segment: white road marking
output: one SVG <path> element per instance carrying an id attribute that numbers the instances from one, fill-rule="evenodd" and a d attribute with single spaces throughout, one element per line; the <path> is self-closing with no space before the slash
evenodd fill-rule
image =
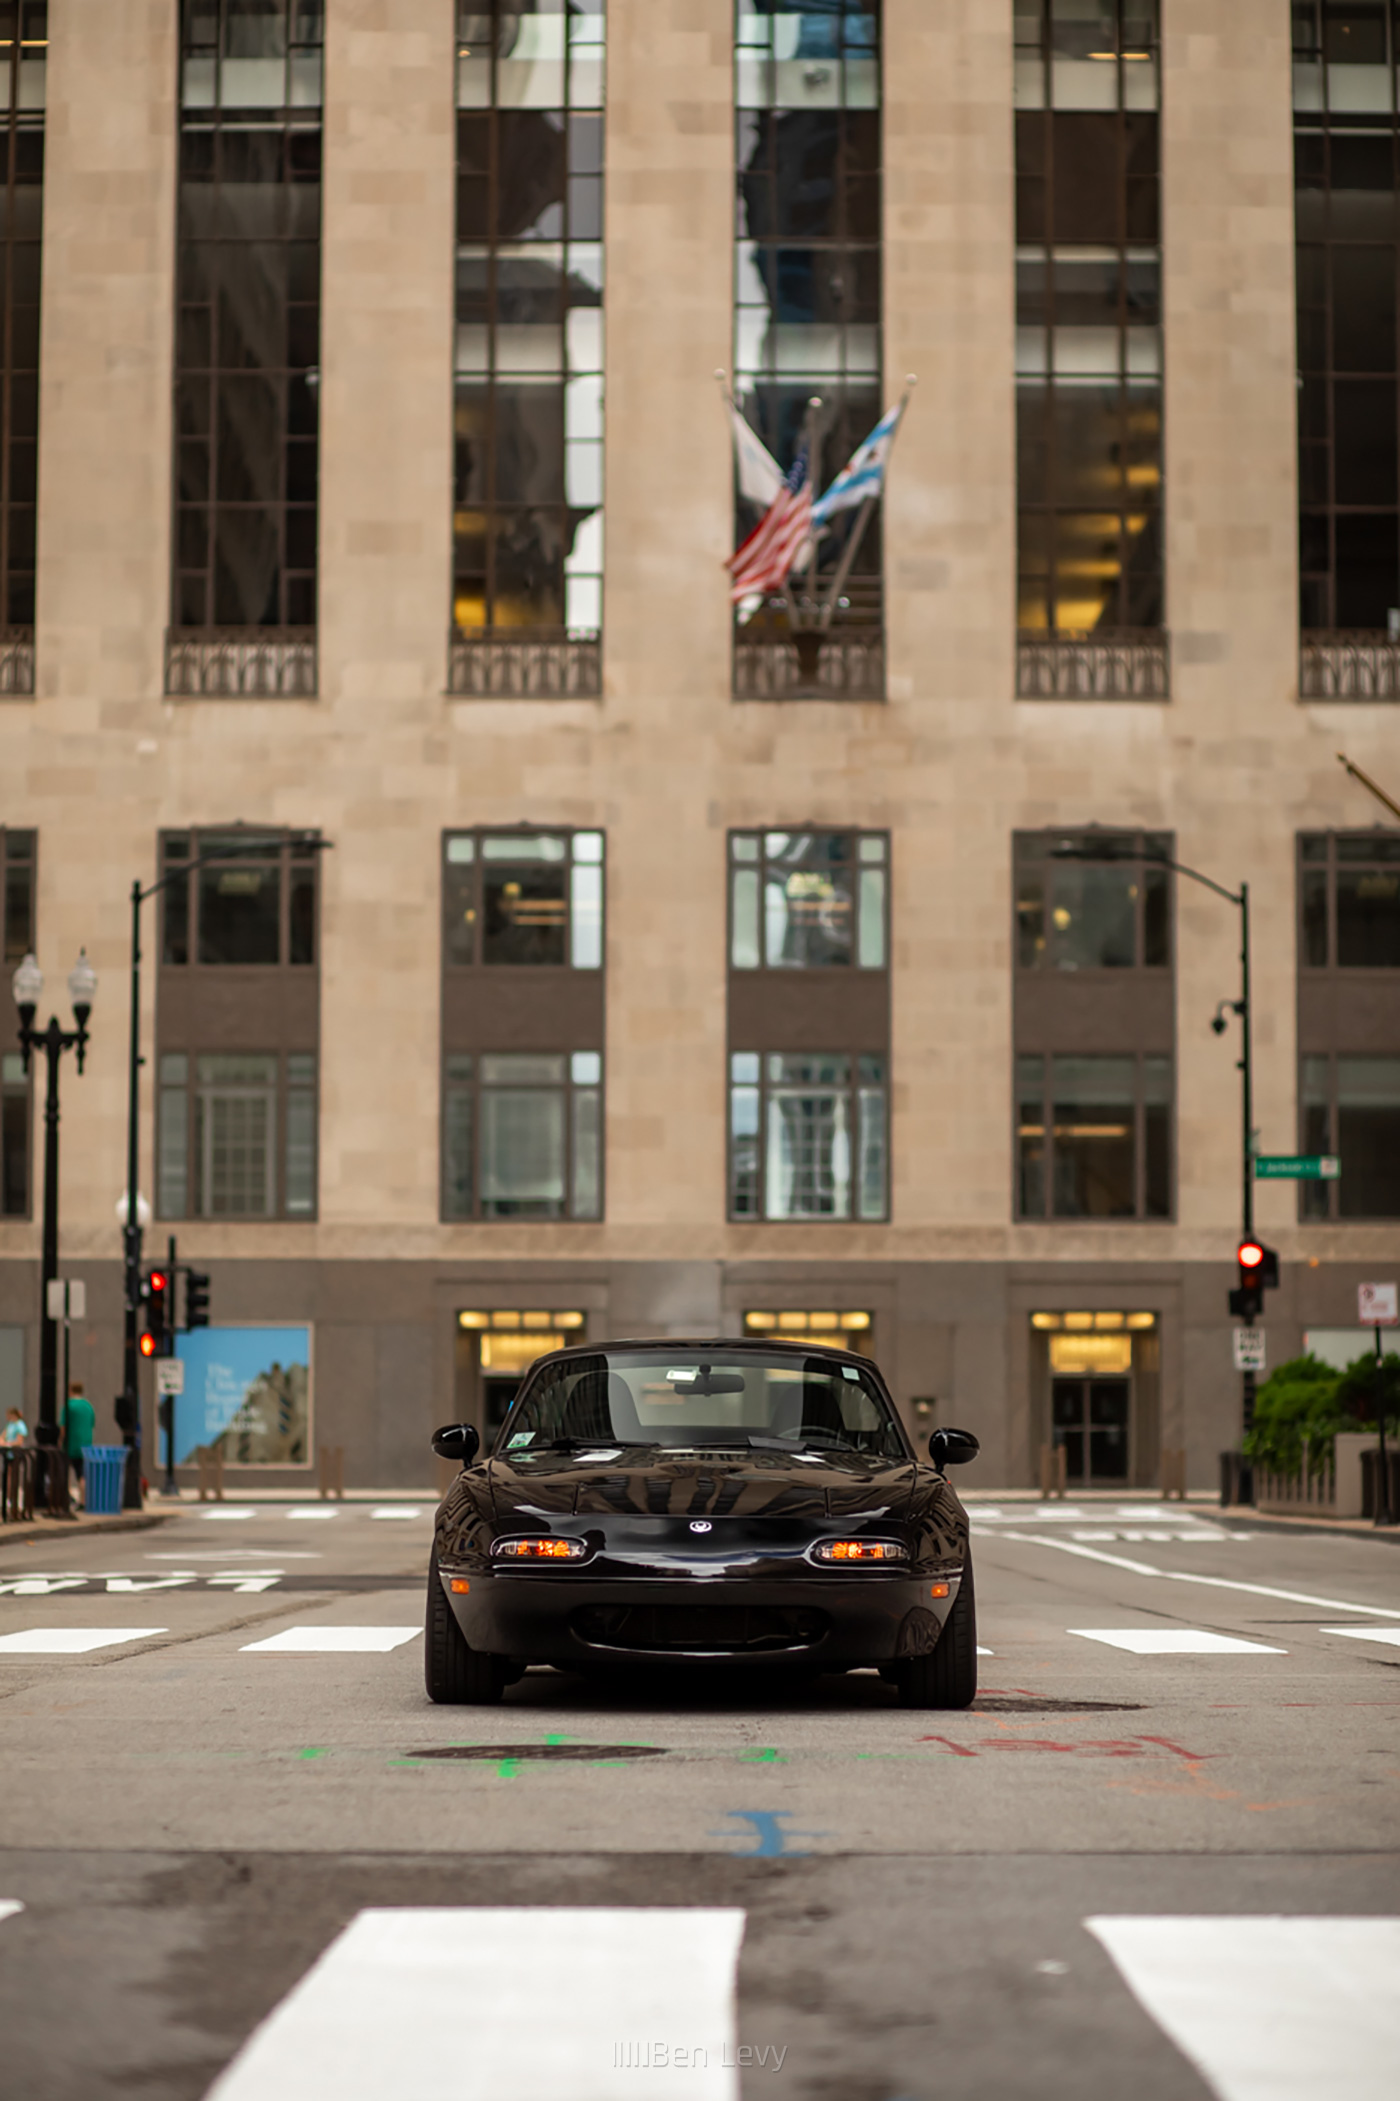
<path id="1" fill-rule="evenodd" d="M 111 1629 L 69 1628 L 34 1628 L 0 1636 L 0 1652 L 16 1654 L 81 1654 L 107 1647 L 150 1638 L 169 1631 L 163 1627 Z"/>
<path id="2" fill-rule="evenodd" d="M 21 1900 L 7 1899 L 0 1899 L 0 1921 L 24 1911 L 25 1905 Z"/>
<path id="3" fill-rule="evenodd" d="M 1321 1633 L 1379 1642 L 1400 1647 L 1400 1627 L 1349 1626 L 1319 1628 Z"/>
<path id="4" fill-rule="evenodd" d="M 1304 1917 L 1099 1917 L 1083 1922 L 1105 1947 L 1133 1994 L 1222 2101 L 1353 2101 L 1392 2101 L 1400 2052 L 1400 1919 Z"/>
<path id="5" fill-rule="evenodd" d="M 89 1580 L 85 1574 L 65 1577 L 32 1576 L 0 1582 L 0 1595 L 27 1596 L 50 1595 L 83 1585 Z"/>
<path id="6" fill-rule="evenodd" d="M 388 2101 L 388 2097 L 451 2093 L 456 2101 L 560 2101 L 662 2101 L 739 2101 L 734 1983 L 746 1915 L 741 1910 L 493 1908 L 363 1910 L 258 2030 L 211 2089 L 206 2101 Z M 548 2018 L 541 2019 L 540 1979 L 548 1979 Z"/>
<path id="7" fill-rule="evenodd" d="M 250 1519 L 257 1514 L 252 1508 L 242 1507 L 229 1508 L 215 1507 L 199 1511 L 198 1516 L 207 1521 L 230 1521 Z"/>
<path id="8" fill-rule="evenodd" d="M 289 1520 L 325 1521 L 334 1519 L 337 1514 L 336 1510 L 328 1507 L 311 1506 L 307 1507 L 288 1509 L 285 1514 Z"/>
<path id="9" fill-rule="evenodd" d="M 1120 1568 L 1144 1576 L 1208 1586 L 1317 1606 L 1327 1610 L 1339 1610 L 1379 1616 L 1400 1621 L 1400 1608 L 1389 1608 L 1316 1596 L 1284 1589 L 1185 1571 L 1166 1570 L 1125 1557 L 1105 1553 L 1096 1548 L 1061 1539 L 1040 1538 L 1029 1534 L 1007 1531 L 1000 1534 L 1001 1538 L 1045 1547 Z"/>
<path id="10" fill-rule="evenodd" d="M 1287 1655 L 1286 1650 L 1256 1642 L 1203 1630 L 1181 1628 L 1177 1629 L 1068 1629 L 1071 1634 L 1142 1655 L 1261 1653 L 1273 1655 Z"/>
<path id="11" fill-rule="evenodd" d="M 975 1653 L 979 1656 L 994 1656 L 994 1651 L 989 1648 L 978 1646 Z"/>
<path id="12" fill-rule="evenodd" d="M 424 1514 L 420 1507 L 414 1506 L 395 1506 L 372 1507 L 369 1514 L 372 1519 L 383 1520 L 418 1519 Z"/>
<path id="13" fill-rule="evenodd" d="M 275 1635 L 242 1646 L 241 1652 L 320 1653 L 386 1653 L 422 1636 L 422 1627 L 356 1626 L 308 1626 L 293 1626 Z"/>

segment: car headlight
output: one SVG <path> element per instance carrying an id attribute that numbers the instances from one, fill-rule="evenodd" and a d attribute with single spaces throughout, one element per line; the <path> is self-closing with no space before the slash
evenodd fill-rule
<path id="1" fill-rule="evenodd" d="M 829 1539 L 817 1542 L 810 1551 L 814 1561 L 829 1564 L 885 1564 L 908 1562 L 909 1547 L 898 1541 Z"/>
<path id="2" fill-rule="evenodd" d="M 491 1547 L 491 1558 L 512 1561 L 552 1561 L 584 1559 L 589 1549 L 582 1540 L 535 1536 L 496 1540 Z"/>

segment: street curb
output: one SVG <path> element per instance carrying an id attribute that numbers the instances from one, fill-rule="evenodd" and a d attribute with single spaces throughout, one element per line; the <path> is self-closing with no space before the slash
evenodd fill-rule
<path id="1" fill-rule="evenodd" d="M 1281 1514 L 1260 1514 L 1251 1506 L 1227 1506 L 1219 1509 L 1219 1517 L 1233 1523 L 1242 1523 L 1280 1533 L 1301 1533 L 1338 1538 L 1367 1538 L 1400 1545 L 1400 1524 L 1377 1528 L 1369 1519 L 1346 1520 L 1294 1517 Z"/>
<path id="2" fill-rule="evenodd" d="M 27 1521 L 34 1523 L 36 1529 L 18 1528 L 12 1533 L 7 1529 L 0 1531 L 0 1550 L 13 1546 L 28 1546 L 63 1539 L 75 1540 L 102 1533 L 139 1531 L 160 1526 L 174 1513 L 161 1511 L 124 1514 L 88 1519 L 80 1517 L 74 1522 L 59 1519 Z"/>

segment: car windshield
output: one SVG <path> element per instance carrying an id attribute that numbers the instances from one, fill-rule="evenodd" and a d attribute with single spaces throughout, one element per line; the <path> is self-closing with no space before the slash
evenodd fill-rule
<path id="1" fill-rule="evenodd" d="M 891 1409 L 871 1373 L 829 1358 L 755 1350 L 666 1351 L 664 1344 L 653 1352 L 602 1351 L 541 1367 L 538 1376 L 506 1422 L 499 1449 L 516 1454 L 560 1443 L 598 1446 L 637 1444 L 683 1447 L 737 1445 L 795 1451 L 853 1451 L 894 1460 L 908 1457 Z"/>

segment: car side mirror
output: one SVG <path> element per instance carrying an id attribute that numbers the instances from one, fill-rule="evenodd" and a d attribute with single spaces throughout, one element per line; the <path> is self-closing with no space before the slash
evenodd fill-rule
<path id="1" fill-rule="evenodd" d="M 975 1435 L 962 1429 L 947 1427 L 934 1430 L 929 1438 L 929 1452 L 935 1466 L 941 1470 L 947 1466 L 966 1463 L 977 1457 L 980 1448 L 979 1441 Z"/>
<path id="2" fill-rule="evenodd" d="M 474 1425 L 463 1423 L 453 1423 L 442 1426 L 433 1433 L 431 1440 L 432 1449 L 439 1458 L 457 1462 L 463 1467 L 469 1466 L 475 1458 L 480 1448 L 480 1436 Z"/>

